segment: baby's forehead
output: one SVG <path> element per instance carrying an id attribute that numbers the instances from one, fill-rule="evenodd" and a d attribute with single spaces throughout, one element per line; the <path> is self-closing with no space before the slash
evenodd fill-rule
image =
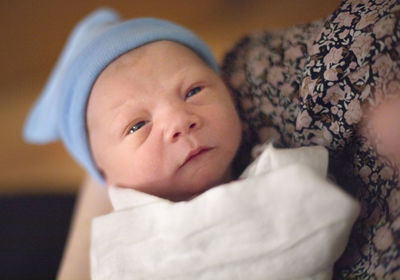
<path id="1" fill-rule="evenodd" d="M 160 91 L 164 88 L 172 88 L 182 84 L 188 80 L 214 80 L 220 76 L 201 58 L 191 49 L 181 44 L 170 41 L 159 41 L 150 43 L 129 51 L 119 57 L 103 70 L 94 84 L 89 97 L 89 104 L 95 102 L 93 99 L 103 99 L 108 100 L 112 99 L 121 102 L 135 93 L 145 92 Z M 129 96 L 127 92 L 130 92 Z"/>

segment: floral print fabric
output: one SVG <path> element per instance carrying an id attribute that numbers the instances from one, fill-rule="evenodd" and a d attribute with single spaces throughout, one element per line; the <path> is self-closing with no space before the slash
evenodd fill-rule
<path id="1" fill-rule="evenodd" d="M 308 145 L 324 145 L 330 150 L 330 173 L 340 186 L 352 194 L 360 201 L 362 209 L 361 214 L 355 225 L 347 249 L 335 266 L 335 279 L 400 279 L 400 196 L 399 169 L 394 162 L 380 153 L 379 140 L 364 123 L 367 111 L 393 96 L 400 96 L 400 1 L 390 0 L 354 0 L 342 2 L 338 9 L 325 19 L 310 24 L 300 25 L 283 30 L 253 34 L 242 39 L 226 57 L 223 66 L 224 78 L 235 95 L 245 129 L 245 143 L 250 146 L 272 139 L 277 146 L 292 147 Z"/>

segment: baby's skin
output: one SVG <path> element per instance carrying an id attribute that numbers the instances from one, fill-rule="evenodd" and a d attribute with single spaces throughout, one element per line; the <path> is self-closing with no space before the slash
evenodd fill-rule
<path id="1" fill-rule="evenodd" d="M 157 41 L 143 46 L 126 53 L 107 66 L 97 79 L 90 94 L 87 110 L 87 124 L 92 154 L 108 185 L 131 188 L 174 201 L 187 200 L 219 184 L 224 183 L 232 179 L 231 165 L 241 142 L 242 127 L 231 94 L 220 77 L 195 53 L 183 45 L 169 41 Z"/>
<path id="2" fill-rule="evenodd" d="M 375 147 L 378 154 L 386 158 L 396 166 L 400 167 L 400 95 L 387 95 L 385 99 L 381 101 L 378 105 L 372 106 L 365 106 L 364 111 L 365 116 L 363 122 L 362 129 L 369 140 L 373 145 Z"/>

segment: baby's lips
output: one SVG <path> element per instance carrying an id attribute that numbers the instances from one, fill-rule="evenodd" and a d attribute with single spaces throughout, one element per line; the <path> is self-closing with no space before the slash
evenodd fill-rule
<path id="1" fill-rule="evenodd" d="M 213 149 L 212 147 L 202 146 L 200 146 L 196 148 L 191 150 L 187 155 L 185 158 L 184 162 L 179 166 L 182 167 L 194 158 Z"/>

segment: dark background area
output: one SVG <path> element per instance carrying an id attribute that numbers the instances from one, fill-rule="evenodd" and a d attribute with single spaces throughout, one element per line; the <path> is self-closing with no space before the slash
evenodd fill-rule
<path id="1" fill-rule="evenodd" d="M 68 230 L 70 220 L 75 200 L 75 196 L 71 194 L 57 195 L 9 195 L 0 197 L 0 205 L 1 209 L 0 216 L 0 279 L 6 280 L 13 279 L 17 280 L 30 279 L 54 279 L 58 268 Z"/>

